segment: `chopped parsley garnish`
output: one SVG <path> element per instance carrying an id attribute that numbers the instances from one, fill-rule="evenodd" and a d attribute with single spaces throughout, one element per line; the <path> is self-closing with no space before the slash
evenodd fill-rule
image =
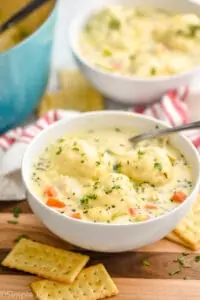
<path id="1" fill-rule="evenodd" d="M 176 270 L 168 273 L 170 275 L 168 276 L 173 276 L 179 273 L 180 273 L 181 270 L 179 269 Z"/>
<path id="2" fill-rule="evenodd" d="M 142 157 L 145 153 L 145 152 L 140 150 L 136 153 L 138 154 L 138 158 L 141 159 Z"/>
<path id="3" fill-rule="evenodd" d="M 77 147 L 73 147 L 72 150 L 78 152 L 79 150 L 79 148 Z"/>
<path id="4" fill-rule="evenodd" d="M 95 190 L 98 189 L 99 182 L 97 181 L 96 181 L 93 186 L 93 187 Z"/>
<path id="5" fill-rule="evenodd" d="M 62 147 L 59 147 L 57 151 L 56 150 L 56 155 L 60 155 L 62 151 Z"/>
<path id="6" fill-rule="evenodd" d="M 115 132 L 120 132 L 122 131 L 118 128 L 115 128 Z"/>
<path id="7" fill-rule="evenodd" d="M 122 166 L 121 163 L 116 163 L 115 165 L 114 163 L 113 170 L 113 171 L 118 172 L 120 172 L 121 166 Z"/>
<path id="8" fill-rule="evenodd" d="M 98 166 L 102 163 L 100 161 L 96 161 L 96 166 Z"/>
<path id="9" fill-rule="evenodd" d="M 105 189 L 105 194 L 107 194 L 107 195 L 111 193 L 112 193 L 113 190 L 111 189 L 107 189 L 106 191 Z"/>
<path id="10" fill-rule="evenodd" d="M 121 187 L 118 185 L 114 185 L 112 188 L 112 190 L 119 190 Z"/>
<path id="11" fill-rule="evenodd" d="M 200 262 L 200 256 L 199 255 L 195 257 L 195 262 Z"/>
<path id="12" fill-rule="evenodd" d="M 130 58 L 128 59 L 132 61 L 136 59 L 136 55 L 131 55 L 128 57 Z"/>
<path id="13" fill-rule="evenodd" d="M 175 260 L 174 261 L 174 262 L 178 262 L 181 266 L 185 266 L 185 264 L 184 257 L 180 257 Z"/>
<path id="14" fill-rule="evenodd" d="M 162 169 L 162 165 L 160 163 L 156 162 L 154 164 L 154 168 L 159 170 L 160 172 Z"/>
<path id="15" fill-rule="evenodd" d="M 200 25 L 195 24 L 191 24 L 190 26 L 189 24 L 189 37 L 194 38 L 192 37 L 196 37 L 196 35 L 198 32 L 199 30 L 200 32 Z"/>
<path id="16" fill-rule="evenodd" d="M 89 201 L 89 200 L 93 200 L 97 199 L 97 195 L 93 194 L 87 194 L 89 195 L 85 195 L 83 198 L 82 197 L 80 201 L 82 205 L 88 205 Z"/>
<path id="17" fill-rule="evenodd" d="M 30 239 L 30 237 L 26 234 L 21 234 L 23 235 L 19 235 L 14 241 L 14 242 L 18 242 L 23 238 Z"/>
<path id="18" fill-rule="evenodd" d="M 112 55 L 112 51 L 108 49 L 104 49 L 102 53 L 104 57 L 108 57 Z"/>
<path id="19" fill-rule="evenodd" d="M 83 160 L 81 160 L 82 165 L 85 161 Z"/>
<path id="20" fill-rule="evenodd" d="M 196 24 L 192 24 L 188 25 L 188 31 L 186 32 L 180 29 L 176 31 L 176 34 L 182 36 L 191 38 L 195 38 L 198 32 L 200 32 L 200 25 Z"/>
<path id="21" fill-rule="evenodd" d="M 119 20 L 113 18 L 113 19 L 110 20 L 109 24 L 108 24 L 110 29 L 115 30 L 119 30 L 121 26 L 121 24 Z"/>
<path id="22" fill-rule="evenodd" d="M 152 67 L 150 70 L 150 74 L 151 76 L 155 76 L 157 71 L 155 67 Z"/>
<path id="23" fill-rule="evenodd" d="M 150 266 L 152 264 L 148 261 L 150 260 L 143 260 L 142 262 L 143 266 Z"/>
<path id="24" fill-rule="evenodd" d="M 16 220 L 8 220 L 7 223 L 12 224 L 18 224 L 18 221 Z"/>
<path id="25" fill-rule="evenodd" d="M 182 254 L 183 256 L 187 256 L 191 253 L 185 252 L 183 252 Z"/>
<path id="26" fill-rule="evenodd" d="M 20 207 L 17 207 L 13 208 L 13 216 L 16 218 L 18 218 L 20 214 L 22 211 Z"/>
<path id="27" fill-rule="evenodd" d="M 113 220 L 117 218 L 125 215 L 125 213 L 119 212 L 112 214 L 111 220 L 112 219 Z"/>
<path id="28" fill-rule="evenodd" d="M 57 141 L 60 143 L 64 142 L 66 140 L 63 138 L 61 138 Z"/>
<path id="29" fill-rule="evenodd" d="M 115 154 L 114 153 L 112 150 L 108 149 L 104 152 L 106 152 L 111 155 Z"/>

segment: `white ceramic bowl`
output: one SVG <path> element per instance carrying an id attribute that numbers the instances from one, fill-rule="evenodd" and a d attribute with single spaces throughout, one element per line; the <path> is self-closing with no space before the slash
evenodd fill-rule
<path id="1" fill-rule="evenodd" d="M 90 16 L 104 6 L 111 5 L 115 3 L 138 5 L 148 5 L 175 12 L 186 13 L 192 12 L 200 15 L 200 6 L 187 0 L 166 0 L 168 1 L 160 0 L 101 0 L 101 5 L 97 5 L 95 0 L 93 5 L 86 6 L 85 10 L 75 17 L 70 27 L 69 32 L 71 49 L 78 66 L 87 79 L 91 82 L 91 84 L 95 87 L 104 95 L 108 98 L 119 102 L 140 104 L 149 103 L 159 99 L 167 90 L 190 84 L 196 75 L 200 74 L 200 68 L 199 66 L 181 74 L 171 76 L 150 78 L 144 78 L 124 76 L 105 72 L 99 69 L 95 66 L 89 63 L 81 54 L 79 46 L 79 40 L 80 34 L 89 17 Z"/>
<path id="2" fill-rule="evenodd" d="M 138 248 L 152 243 L 160 239 L 174 229 L 177 224 L 189 209 L 197 197 L 200 180 L 200 173 L 199 156 L 196 150 L 189 140 L 179 134 L 174 135 L 171 139 L 174 146 L 180 149 L 185 156 L 192 168 L 194 186 L 192 192 L 186 200 L 179 207 L 160 217 L 150 220 L 142 222 L 130 224 L 108 224 L 88 222 L 74 219 L 61 214 L 50 208 L 40 201 L 31 185 L 30 177 L 32 165 L 39 153 L 49 144 L 67 133 L 76 132 L 85 129 L 124 127 L 136 129 L 142 131 L 154 129 L 156 124 L 163 128 L 168 127 L 162 123 L 152 118 L 127 112 L 102 111 L 100 112 L 84 113 L 69 119 L 64 119 L 52 125 L 36 137 L 28 147 L 24 156 L 22 167 L 22 174 L 25 185 L 28 191 L 27 199 L 33 211 L 46 226 L 50 230 L 59 237 L 75 245 L 91 250 L 107 252 L 120 252 Z"/>

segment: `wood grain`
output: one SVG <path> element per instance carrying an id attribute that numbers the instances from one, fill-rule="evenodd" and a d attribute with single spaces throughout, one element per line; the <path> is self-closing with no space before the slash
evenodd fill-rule
<path id="1" fill-rule="evenodd" d="M 21 234 L 26 234 L 32 239 L 44 243 L 65 249 L 86 253 L 92 258 L 88 264 L 103 263 L 116 282 L 121 294 L 114 299 L 119 300 L 134 300 L 132 299 L 141 300 L 180 300 L 199 300 L 200 290 L 200 262 L 195 262 L 195 257 L 200 251 L 192 252 L 189 256 L 185 257 L 191 267 L 189 268 L 182 268 L 181 272 L 171 277 L 168 273 L 175 271 L 179 268 L 179 264 L 175 260 L 188 250 L 181 246 L 166 240 L 162 240 L 156 243 L 135 251 L 117 254 L 100 253 L 90 252 L 75 247 L 63 241 L 50 232 L 32 213 L 26 201 L 18 202 L 0 203 L 0 262 L 6 256 L 14 244 L 14 240 Z M 25 273 L 2 267 L 0 267 L 0 300 L 9 299 L 25 299 L 29 300 L 34 299 L 29 288 L 29 283 L 36 278 Z M 8 221 L 14 219 L 12 212 L 14 207 L 19 207 L 23 210 L 18 219 L 18 224 L 9 224 Z M 150 266 L 143 266 L 144 259 L 150 261 Z"/>
<path id="2" fill-rule="evenodd" d="M 192 280 L 185 281 L 179 280 L 172 280 L 168 281 L 164 280 L 148 279 L 134 279 L 118 278 L 114 280 L 116 283 L 120 292 L 118 296 L 112 299 L 119 300 L 161 300 L 165 299 L 170 300 L 199 300 L 200 290 L 200 286 L 198 281 Z M 33 280 L 36 280 L 36 278 L 32 276 L 12 276 L 0 275 L 0 300 L 9 300 L 13 299 L 18 300 L 35 300 L 30 290 L 29 285 Z"/>

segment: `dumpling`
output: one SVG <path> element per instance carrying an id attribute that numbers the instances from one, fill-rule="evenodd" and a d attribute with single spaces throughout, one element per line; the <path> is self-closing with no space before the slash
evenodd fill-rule
<path id="1" fill-rule="evenodd" d="M 112 163 L 108 154 L 106 153 L 99 153 L 96 148 L 91 145 L 85 141 L 80 139 L 69 138 L 59 143 L 58 143 L 53 151 L 53 163 L 55 167 L 59 174 L 72 176 L 77 177 L 81 177 L 90 178 L 94 179 L 102 176 L 108 173 L 112 168 Z"/>
<path id="2" fill-rule="evenodd" d="M 172 19 L 168 21 L 168 25 L 164 24 L 155 28 L 154 33 L 154 38 L 158 41 L 162 42 L 169 47 L 173 49 L 175 49 L 183 51 L 191 51 L 195 48 L 196 42 L 194 38 L 197 36 L 199 37 L 200 30 L 200 20 L 198 16 L 194 14 L 186 14 L 184 15 L 176 15 L 171 18 Z"/>
<path id="3" fill-rule="evenodd" d="M 162 185 L 166 183 L 171 179 L 172 175 L 172 165 L 170 160 L 165 150 L 158 147 L 152 147 L 140 148 L 134 151 L 130 152 L 119 159 L 120 168 L 120 172 L 127 175 L 134 180 L 140 182 L 147 182 L 154 185 Z"/>
<path id="4" fill-rule="evenodd" d="M 79 181 L 75 178 L 74 177 L 64 176 L 62 175 L 58 177 L 54 177 L 54 180 L 52 180 L 52 183 L 58 192 L 60 194 L 63 196 L 67 196 L 67 198 L 73 199 L 73 198 L 75 199 L 83 197 L 84 194 L 82 186 Z"/>
<path id="5" fill-rule="evenodd" d="M 105 207 L 109 209 L 117 209 L 117 211 L 126 212 L 126 210 L 128 214 L 128 208 L 133 207 L 136 202 L 136 195 L 134 190 L 133 185 L 128 177 L 123 174 L 113 173 L 111 173 L 101 181 L 100 180 L 99 187 L 96 191 L 97 197 L 96 201 L 98 201 L 98 205 Z"/>
<path id="6" fill-rule="evenodd" d="M 112 215 L 111 211 L 107 210 L 105 210 L 107 209 L 99 206 L 98 207 L 94 207 L 89 209 L 87 215 L 88 218 L 93 221 L 100 222 L 108 222 L 112 219 Z"/>

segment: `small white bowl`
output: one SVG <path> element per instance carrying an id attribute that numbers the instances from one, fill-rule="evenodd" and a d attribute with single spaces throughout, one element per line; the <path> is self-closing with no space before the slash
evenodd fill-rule
<path id="1" fill-rule="evenodd" d="M 79 45 L 79 38 L 84 26 L 87 22 L 88 18 L 104 6 L 108 6 L 116 3 L 125 5 L 126 4 L 130 4 L 134 6 L 140 5 L 148 5 L 179 13 L 195 13 L 200 15 L 200 6 L 197 4 L 187 0 L 170 0 L 166 1 L 156 0 L 101 0 L 101 4 L 97 6 L 95 0 L 93 5 L 86 6 L 85 10 L 81 12 L 81 14 L 74 18 L 69 30 L 69 36 L 72 52 L 77 64 L 81 71 L 90 82 L 95 87 L 106 97 L 113 100 L 124 103 L 141 104 L 146 104 L 160 99 L 165 92 L 170 89 L 177 88 L 183 85 L 189 85 L 198 74 L 200 74 L 200 65 L 188 71 L 177 75 L 151 78 L 142 78 L 135 76 L 123 76 L 116 74 L 105 72 L 90 63 L 82 56 Z"/>
<path id="2" fill-rule="evenodd" d="M 160 217 L 142 222 L 130 224 L 113 224 L 95 223 L 78 220 L 68 217 L 47 206 L 39 199 L 32 186 L 30 177 L 33 163 L 37 157 L 45 147 L 59 138 L 68 133 L 77 132 L 81 130 L 88 129 L 126 127 L 136 129 L 140 131 L 146 131 L 152 129 L 157 125 L 161 128 L 167 128 L 165 124 L 149 117 L 126 112 L 111 111 L 84 113 L 69 119 L 64 119 L 52 125 L 36 137 L 28 147 L 24 156 L 22 167 L 22 174 L 23 180 L 28 191 L 27 198 L 30 205 L 33 211 L 47 227 L 51 231 L 62 239 L 80 247 L 91 250 L 107 252 L 120 252 L 135 249 L 152 243 L 162 238 L 175 228 L 177 224 L 183 217 L 197 198 L 200 181 L 200 173 L 199 154 L 195 148 L 188 139 L 179 134 L 174 135 L 171 139 L 174 146 L 181 150 L 183 154 L 192 168 L 193 179 L 194 185 L 191 193 L 185 201 L 177 208 Z"/>

